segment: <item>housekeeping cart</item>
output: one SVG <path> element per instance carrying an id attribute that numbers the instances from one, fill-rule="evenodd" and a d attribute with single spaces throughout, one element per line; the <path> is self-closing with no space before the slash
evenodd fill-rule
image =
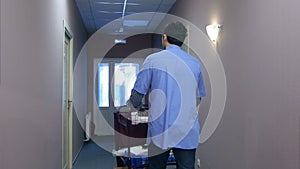
<path id="1" fill-rule="evenodd" d="M 113 153 L 116 157 L 117 167 L 126 167 L 129 169 L 143 169 L 147 168 L 148 164 L 148 157 L 147 159 L 148 152 L 148 148 L 146 142 L 147 142 L 148 122 L 148 111 L 147 107 L 144 107 L 138 111 L 134 110 L 134 111 L 130 110 L 127 106 L 123 106 L 118 108 L 116 112 L 114 112 L 114 118 L 115 140 L 115 149 Z M 167 165 L 176 165 L 175 159 L 171 152 Z"/>

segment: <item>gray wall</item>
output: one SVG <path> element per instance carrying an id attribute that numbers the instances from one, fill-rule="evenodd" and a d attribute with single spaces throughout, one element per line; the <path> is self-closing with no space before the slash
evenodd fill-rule
<path id="1" fill-rule="evenodd" d="M 74 54 L 76 57 L 81 47 L 86 40 L 87 36 L 76 7 L 73 0 L 53 0 L 49 1 L 27 0 L 1 0 L 1 70 L 0 99 L 0 169 L 36 169 L 40 168 L 47 169 L 56 169 L 61 168 L 62 127 L 61 123 L 62 101 L 62 70 L 63 40 L 64 31 L 63 24 L 64 19 L 68 22 L 74 34 Z M 75 117 L 74 128 L 74 146 L 73 151 L 75 156 L 82 144 L 83 133 Z M 86 99 L 86 87 L 79 92 L 82 97 Z M 81 111 L 86 111 L 86 101 L 79 106 Z M 81 86 L 87 86 L 82 82 Z M 81 69 L 84 70 L 84 64 Z"/>
<path id="2" fill-rule="evenodd" d="M 201 169 L 292 169 L 299 168 L 299 147 L 300 85 L 299 49 L 300 27 L 299 12 L 300 1 L 294 0 L 280 1 L 266 0 L 262 1 L 258 0 L 245 1 L 235 0 L 178 0 L 170 13 L 189 20 L 204 31 L 206 25 L 215 21 L 224 25 L 217 49 L 225 67 L 228 89 L 227 102 L 221 123 L 212 137 L 206 142 L 200 145 L 197 154 L 201 159 Z"/>

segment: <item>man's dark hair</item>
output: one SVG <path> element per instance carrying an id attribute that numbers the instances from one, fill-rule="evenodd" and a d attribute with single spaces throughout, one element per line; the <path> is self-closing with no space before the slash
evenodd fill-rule
<path id="1" fill-rule="evenodd" d="M 165 28 L 163 33 L 166 34 L 167 38 L 167 40 L 170 44 L 174 44 L 178 46 L 182 46 L 183 43 L 185 38 L 187 35 L 187 30 L 184 25 L 180 22 L 176 21 L 178 22 L 168 24 Z"/>

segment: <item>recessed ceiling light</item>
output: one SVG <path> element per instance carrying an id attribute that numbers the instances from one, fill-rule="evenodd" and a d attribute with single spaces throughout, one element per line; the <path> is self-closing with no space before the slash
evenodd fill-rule
<path id="1" fill-rule="evenodd" d="M 114 14 L 122 14 L 122 12 L 114 11 L 98 11 L 96 12 L 101 13 Z"/>
<path id="2" fill-rule="evenodd" d="M 123 12 L 117 11 L 103 11 L 101 10 L 96 12 L 100 13 L 111 14 L 123 14 Z M 129 14 L 133 14 L 136 12 L 124 12 L 129 15 Z"/>
<path id="3" fill-rule="evenodd" d="M 126 26 L 130 27 L 141 26 L 147 26 L 149 22 L 148 20 L 124 20 L 123 25 Z"/>
<path id="4" fill-rule="evenodd" d="M 116 44 L 126 44 L 127 41 L 124 39 L 115 39 L 114 42 Z"/>
<path id="5" fill-rule="evenodd" d="M 122 5 L 125 3 L 121 2 L 109 2 L 99 1 L 94 2 L 97 4 L 104 5 Z M 140 3 L 128 2 L 127 1 L 127 5 L 137 6 L 138 5 L 142 5 Z"/>

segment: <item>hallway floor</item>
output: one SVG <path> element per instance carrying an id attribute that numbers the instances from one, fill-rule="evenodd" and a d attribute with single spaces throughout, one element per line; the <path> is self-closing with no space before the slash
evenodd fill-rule
<path id="1" fill-rule="evenodd" d="M 114 140 L 112 136 L 107 136 L 103 137 L 97 137 L 95 141 L 90 140 L 90 141 L 84 143 L 84 144 L 74 164 L 72 169 L 112 169 L 116 166 L 116 162 L 115 158 L 112 154 L 111 151 L 109 152 L 103 149 L 103 148 L 96 144 L 100 139 L 101 141 L 101 145 L 104 145 L 108 147 L 112 150 L 114 145 Z"/>

